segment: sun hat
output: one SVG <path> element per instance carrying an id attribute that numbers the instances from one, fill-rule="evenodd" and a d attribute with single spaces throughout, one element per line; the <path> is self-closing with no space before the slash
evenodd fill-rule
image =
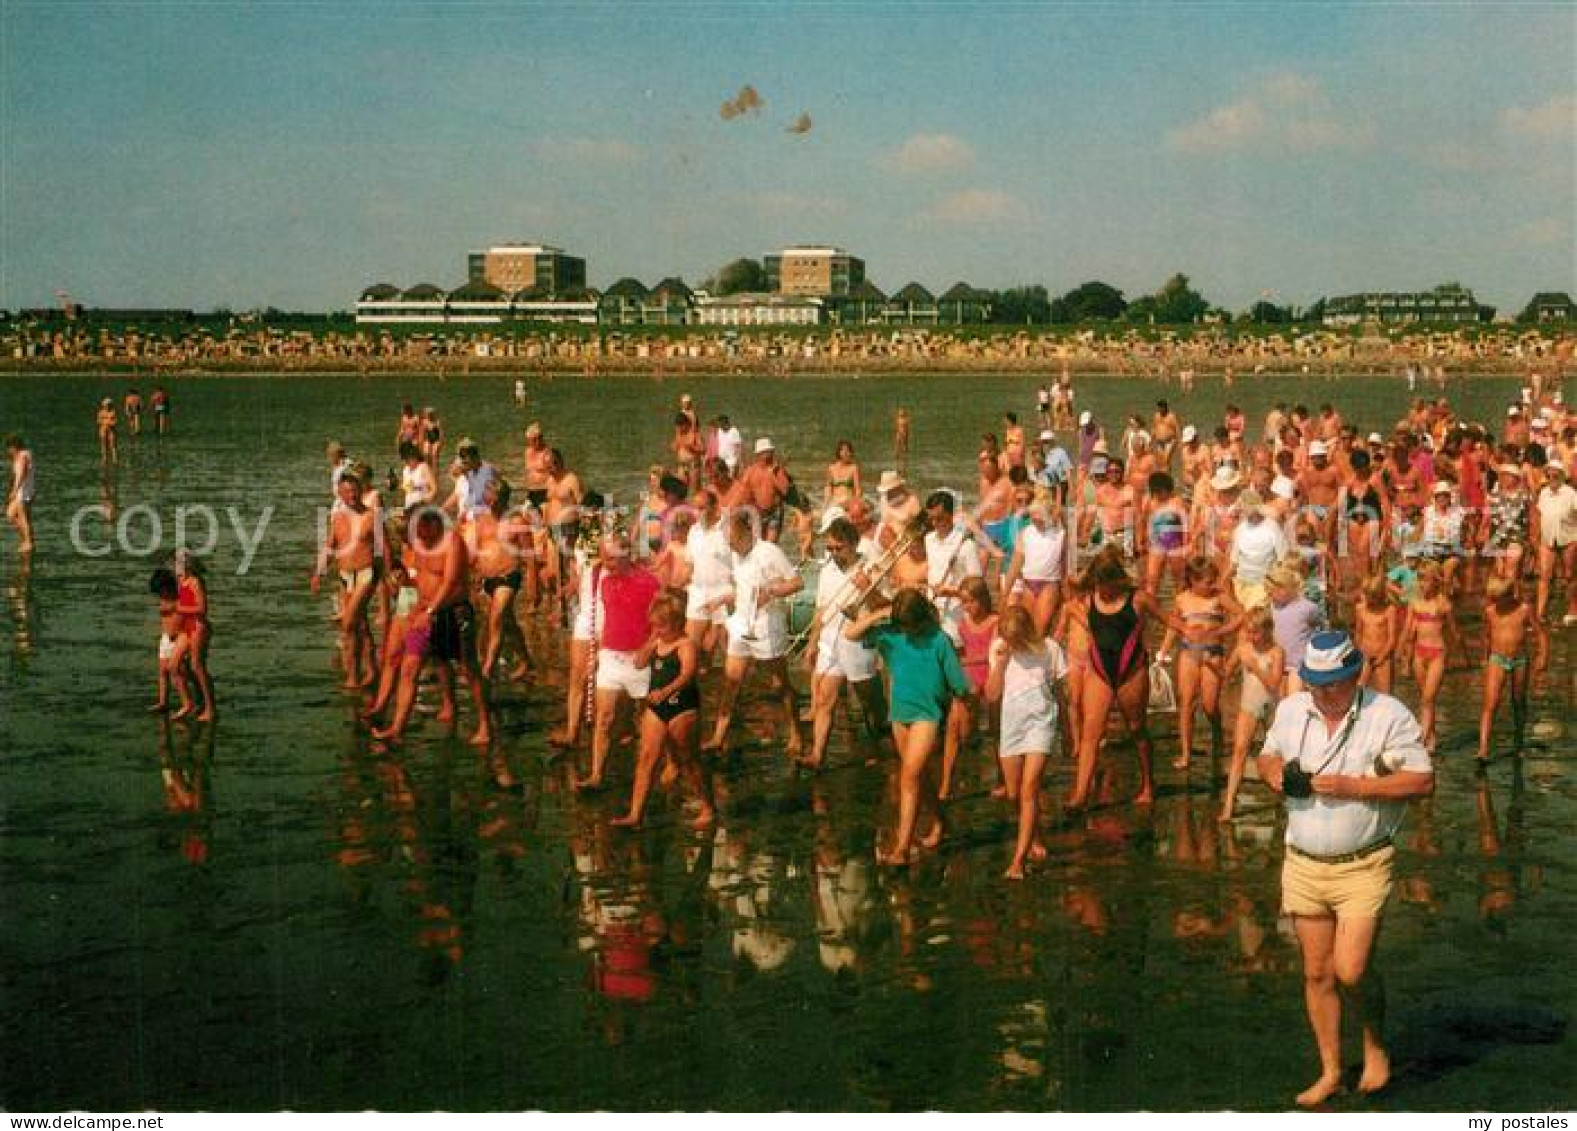
<path id="1" fill-rule="evenodd" d="M 1053 431 L 1049 429 L 1044 429 L 1039 434 L 1039 440 L 1042 442 L 1050 442 L 1055 440 L 1055 435 Z"/>
<path id="2" fill-rule="evenodd" d="M 906 488 L 906 480 L 896 472 L 891 470 L 885 470 L 881 475 L 878 485 L 878 493 L 883 496 Z"/>
<path id="3" fill-rule="evenodd" d="M 822 515 L 818 528 L 818 533 L 826 534 L 832 525 L 838 520 L 848 518 L 847 513 L 843 507 L 834 505 L 826 508 Z"/>
<path id="4" fill-rule="evenodd" d="M 1364 658 L 1346 631 L 1329 630 L 1316 633 L 1310 638 L 1298 670 L 1299 678 L 1306 684 L 1318 687 L 1325 686 L 1356 678 L 1363 668 Z"/>
<path id="5" fill-rule="evenodd" d="M 1198 433 L 1197 428 L 1191 424 L 1184 427 L 1181 434 L 1182 443 L 1188 443 L 1197 439 Z"/>
<path id="6" fill-rule="evenodd" d="M 1225 491 L 1238 487 L 1241 481 L 1237 469 L 1229 464 L 1225 464 L 1217 468 L 1210 481 L 1211 488 L 1216 491 Z"/>
<path id="7" fill-rule="evenodd" d="M 776 451 L 771 438 L 763 436 L 756 440 L 754 446 L 754 453 L 758 455 L 769 452 Z"/>
<path id="8" fill-rule="evenodd" d="M 1378 444 L 1383 445 L 1385 441 L 1383 436 L 1378 432 L 1371 432 L 1367 438 L 1367 443 L 1373 445 Z"/>
<path id="9" fill-rule="evenodd" d="M 1079 422 L 1080 427 L 1085 427 L 1089 425 L 1093 422 L 1093 416 L 1092 412 L 1086 410 L 1080 413 Z"/>

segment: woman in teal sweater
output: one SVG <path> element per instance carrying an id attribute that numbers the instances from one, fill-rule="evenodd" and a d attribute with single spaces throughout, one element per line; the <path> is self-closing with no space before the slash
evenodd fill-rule
<path id="1" fill-rule="evenodd" d="M 891 726 L 900 761 L 898 830 L 891 851 L 877 854 L 878 863 L 893 865 L 911 864 L 915 855 L 913 843 L 924 783 L 926 803 L 933 817 L 932 831 L 920 840 L 921 847 L 934 848 L 943 836 L 943 822 L 936 795 L 936 784 L 925 771 L 952 701 L 967 694 L 968 683 L 953 645 L 940 629 L 937 610 L 920 591 L 907 589 L 899 591 L 890 608 L 879 608 L 865 613 L 845 627 L 845 635 L 852 640 L 867 639 L 881 656 L 892 680 Z"/>

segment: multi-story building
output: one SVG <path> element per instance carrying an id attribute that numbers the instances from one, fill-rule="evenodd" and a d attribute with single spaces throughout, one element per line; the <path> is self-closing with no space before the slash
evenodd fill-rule
<path id="1" fill-rule="evenodd" d="M 1354 325 L 1363 322 L 1398 323 L 1468 323 L 1487 322 L 1493 317 L 1494 308 L 1479 304 L 1470 290 L 1457 284 L 1443 284 L 1429 291 L 1412 293 L 1380 292 L 1331 297 L 1326 301 L 1322 322 L 1328 326 Z"/>
<path id="2" fill-rule="evenodd" d="M 697 324 L 704 326 L 742 327 L 747 326 L 798 326 L 817 325 L 824 321 L 825 311 L 822 298 L 770 293 L 740 293 L 731 295 L 697 297 L 695 301 L 695 317 Z"/>
<path id="3" fill-rule="evenodd" d="M 527 291 L 535 291 L 550 296 L 586 289 L 586 264 L 584 259 L 567 255 L 559 248 L 533 244 L 506 244 L 470 252 L 468 256 L 468 279 L 472 282 L 484 282 L 511 294 Z"/>
<path id="4" fill-rule="evenodd" d="M 865 262 L 841 249 L 828 246 L 789 247 L 780 252 L 762 257 L 768 290 L 779 294 L 812 297 L 831 297 L 847 295 L 865 281 Z"/>

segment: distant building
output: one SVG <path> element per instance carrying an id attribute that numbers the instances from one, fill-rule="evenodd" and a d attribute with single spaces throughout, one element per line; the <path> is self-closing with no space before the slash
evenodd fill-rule
<path id="1" fill-rule="evenodd" d="M 1326 301 L 1322 324 L 1329 326 L 1353 325 L 1365 322 L 1374 322 L 1395 324 L 1426 323 L 1466 324 L 1491 321 L 1495 309 L 1479 304 L 1470 290 L 1457 284 L 1443 284 L 1430 291 L 1410 293 L 1378 292 L 1333 297 Z"/>
<path id="2" fill-rule="evenodd" d="M 892 295 L 881 311 L 882 322 L 910 325 L 936 325 L 940 320 L 940 311 L 935 297 L 925 288 L 917 282 L 911 282 Z"/>
<path id="3" fill-rule="evenodd" d="M 937 299 L 938 312 L 941 321 L 954 324 L 976 324 L 988 321 L 991 314 L 991 300 L 988 294 L 963 282 L 959 282 Z"/>
<path id="4" fill-rule="evenodd" d="M 829 316 L 841 325 L 858 325 L 880 321 L 888 297 L 868 279 L 850 289 L 848 294 L 829 301 Z"/>
<path id="5" fill-rule="evenodd" d="M 565 254 L 562 249 L 537 244 L 506 244 L 470 252 L 468 256 L 468 281 L 487 283 L 509 294 L 535 288 L 551 296 L 586 287 L 586 264 L 584 259 Z"/>
<path id="6" fill-rule="evenodd" d="M 822 298 L 771 293 L 741 293 L 725 296 L 697 296 L 695 302 L 695 319 L 698 325 L 736 327 L 763 326 L 796 326 L 817 325 L 824 321 L 826 312 Z"/>
<path id="7" fill-rule="evenodd" d="M 1558 321 L 1571 321 L 1577 318 L 1577 308 L 1568 294 L 1557 292 L 1540 292 L 1533 297 L 1524 313 L 1523 320 L 1538 323 Z"/>
<path id="8" fill-rule="evenodd" d="M 532 287 L 512 294 L 484 281 L 472 280 L 448 293 L 432 284 L 422 283 L 402 291 L 387 282 L 366 287 L 357 303 L 355 319 L 358 324 L 428 324 L 497 325 L 522 322 L 573 322 L 594 325 L 598 314 L 598 295 L 581 287 L 552 297 Z"/>
<path id="9" fill-rule="evenodd" d="M 763 256 L 768 291 L 779 294 L 812 297 L 845 296 L 865 281 L 865 262 L 836 247 L 788 247 L 779 253 Z"/>
<path id="10" fill-rule="evenodd" d="M 694 304 L 693 291 L 679 278 L 666 278 L 649 291 L 636 279 L 625 277 L 606 289 L 599 300 L 598 319 L 601 324 L 612 326 L 656 326 L 685 325 L 691 321 Z"/>

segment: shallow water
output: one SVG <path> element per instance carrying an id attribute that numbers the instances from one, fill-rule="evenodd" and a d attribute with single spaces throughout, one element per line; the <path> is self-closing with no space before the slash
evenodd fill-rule
<path id="1" fill-rule="evenodd" d="M 233 378 L 171 381 L 175 435 L 129 443 L 111 490 L 100 477 L 91 421 L 96 399 L 124 391 L 124 380 L 16 378 L 0 382 L 0 431 L 23 431 L 39 460 L 39 550 L 26 576 L 0 533 L 6 663 L 0 664 L 0 906 L 4 913 L 0 1103 L 9 1109 L 256 1108 L 1279 1109 L 1315 1072 L 1293 947 L 1276 914 L 1278 809 L 1252 784 L 1237 824 L 1217 827 L 1210 775 L 1166 770 L 1175 739 L 1161 721 L 1161 797 L 1150 812 L 1115 802 L 1049 837 L 1050 860 L 1021 886 L 999 880 L 1012 846 L 1007 818 L 986 796 L 992 772 L 986 747 L 969 754 L 950 847 L 910 876 L 881 875 L 870 863 L 875 831 L 891 821 L 884 777 L 839 733 L 830 771 L 813 780 L 791 775 L 755 704 L 747 715 L 758 738 L 720 777 L 721 827 L 699 836 L 661 805 L 644 833 L 607 830 L 616 799 L 573 800 L 542 736 L 562 716 L 560 683 L 503 692 L 503 747 L 528 784 L 518 797 L 489 789 L 474 753 L 427 721 L 398 755 L 371 751 L 336 683 L 326 603 L 307 594 L 315 508 L 328 494 L 322 444 L 332 436 L 387 465 L 400 401 L 438 406 L 453 442 L 466 432 L 516 474 L 523 422 L 538 417 L 589 483 L 630 498 L 667 435 L 668 408 L 683 388 L 754 435 L 766 430 L 810 484 L 840 436 L 853 439 L 874 482 L 898 403 L 914 414 L 911 479 L 968 487 L 975 441 L 1008 407 L 1032 417 L 1034 381 L 1025 378 L 535 381 L 528 413 L 509 403 L 510 379 Z M 1399 1073 L 1386 1095 L 1339 1106 L 1361 1109 L 1571 1109 L 1574 896 L 1573 633 L 1557 631 L 1532 710 L 1534 747 L 1474 777 L 1477 672 L 1453 672 L 1443 699 L 1444 749 L 1437 796 L 1409 816 L 1382 947 Z M 249 572 L 228 532 L 212 557 L 213 660 L 223 713 L 211 727 L 150 718 L 157 617 L 144 583 L 154 560 L 120 552 L 88 558 L 70 549 L 70 516 L 109 494 L 122 511 L 147 503 L 170 529 L 180 504 L 236 507 L 249 526 L 277 508 Z M 1280 382 L 1233 389 L 1255 426 L 1272 399 L 1336 400 L 1367 429 L 1387 427 L 1406 405 L 1400 382 Z M 1110 423 L 1154 400 L 1154 386 L 1086 380 L 1079 397 Z M 1487 379 L 1452 391 L 1463 414 L 1491 420 L 1515 384 Z M 1185 419 L 1216 420 L 1225 397 L 1215 382 L 1191 398 L 1173 397 Z M 1131 794 L 1129 751 L 1109 753 L 1114 798 Z M 1059 761 L 1046 788 L 1062 793 L 1070 775 Z"/>

